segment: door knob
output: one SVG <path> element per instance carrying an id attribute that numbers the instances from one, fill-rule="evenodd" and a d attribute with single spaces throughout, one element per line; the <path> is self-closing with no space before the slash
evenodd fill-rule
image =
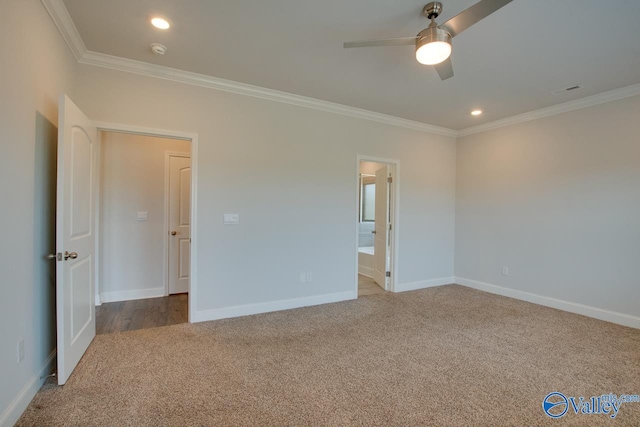
<path id="1" fill-rule="evenodd" d="M 370 232 L 373 234 L 377 234 L 375 230 L 374 230 Z"/>
<path id="2" fill-rule="evenodd" d="M 71 252 L 65 251 L 64 255 L 64 259 L 66 260 L 70 259 L 74 259 L 78 258 L 78 254 L 75 252 Z"/>
<path id="3" fill-rule="evenodd" d="M 171 235 L 175 236 L 177 233 L 176 231 L 171 231 Z"/>

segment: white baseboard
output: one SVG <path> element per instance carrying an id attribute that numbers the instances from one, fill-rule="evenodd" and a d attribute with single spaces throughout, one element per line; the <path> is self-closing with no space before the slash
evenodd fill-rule
<path id="1" fill-rule="evenodd" d="M 359 265 L 358 268 L 358 274 L 371 278 L 373 278 L 374 270 L 375 269 L 371 268 L 365 266 Z"/>
<path id="2" fill-rule="evenodd" d="M 123 291 L 101 292 L 100 297 L 102 303 L 143 299 L 161 297 L 165 296 L 165 291 L 164 287 L 159 288 L 142 289 Z"/>
<path id="3" fill-rule="evenodd" d="M 54 350 L 49 356 L 39 370 L 35 373 L 27 384 L 23 388 L 17 396 L 0 416 L 0 427 L 8 427 L 12 426 L 16 423 L 28 406 L 44 382 L 51 369 L 56 356 L 56 351 Z"/>
<path id="4" fill-rule="evenodd" d="M 395 285 L 394 292 L 402 292 L 415 290 L 422 289 L 450 284 L 454 283 L 454 277 L 445 277 L 443 278 L 439 278 L 427 280 L 408 283 L 398 284 Z"/>
<path id="5" fill-rule="evenodd" d="M 357 298 L 357 293 L 354 291 L 345 292 L 315 296 L 291 299 L 269 302 L 243 305 L 200 311 L 196 311 L 191 322 L 199 322 L 222 319 L 264 313 L 317 305 L 355 299 Z"/>
<path id="6" fill-rule="evenodd" d="M 549 307 L 594 318 L 634 328 L 640 329 L 640 317 L 630 315 L 607 310 L 581 304 L 535 294 L 469 279 L 457 277 L 455 277 L 455 283 L 491 293 L 525 301 Z"/>

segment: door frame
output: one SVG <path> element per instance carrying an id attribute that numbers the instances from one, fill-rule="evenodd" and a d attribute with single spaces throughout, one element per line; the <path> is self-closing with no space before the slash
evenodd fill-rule
<path id="1" fill-rule="evenodd" d="M 198 137 L 197 133 L 151 128 L 132 125 L 93 121 L 99 132 L 111 132 L 156 137 L 167 138 L 190 141 L 191 147 L 191 230 L 190 273 L 188 300 L 188 319 L 191 324 L 194 320 L 196 311 L 197 291 L 197 198 L 198 190 L 197 179 Z M 96 305 L 100 305 L 100 279 L 99 263 L 96 263 L 95 276 Z M 95 253 L 96 259 L 100 259 L 100 232 L 98 232 L 95 241 Z M 100 231 L 100 221 L 99 214 L 100 208 L 98 200 L 95 213 L 97 227 Z M 168 282 L 165 274 L 165 288 L 168 292 Z M 168 258 L 168 245 L 165 249 L 165 258 Z M 98 165 L 97 174 L 101 173 Z"/>
<path id="2" fill-rule="evenodd" d="M 360 188 L 360 165 L 362 161 L 366 161 L 387 164 L 390 168 L 393 179 L 390 185 L 390 222 L 392 226 L 389 243 L 390 257 L 390 264 L 389 268 L 390 274 L 388 291 L 394 292 L 397 286 L 399 259 L 398 255 L 400 223 L 399 218 L 400 193 L 399 189 L 400 177 L 400 161 L 396 159 L 382 158 L 373 156 L 357 154 L 356 163 L 356 212 L 359 212 L 360 206 L 359 194 Z M 358 263 L 359 220 L 355 220 L 355 296 L 357 299 L 358 293 Z"/>
<path id="3" fill-rule="evenodd" d="M 165 231 L 164 248 L 164 263 L 163 267 L 164 273 L 164 281 L 165 296 L 169 296 L 169 265 L 170 261 L 169 256 L 170 234 L 169 235 L 170 225 L 170 157 L 178 157 L 189 158 L 193 164 L 193 161 L 190 153 L 167 151 L 165 151 L 165 163 L 164 186 L 164 196 L 165 200 L 164 207 L 164 227 Z M 191 283 L 191 273 L 190 271 L 189 283 Z"/>

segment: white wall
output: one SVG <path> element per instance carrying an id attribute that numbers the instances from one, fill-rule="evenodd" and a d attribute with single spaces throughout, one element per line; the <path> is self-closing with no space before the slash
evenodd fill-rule
<path id="1" fill-rule="evenodd" d="M 108 132 L 102 132 L 101 137 L 100 248 L 100 293 L 103 302 L 161 296 L 165 294 L 164 281 L 166 276 L 164 246 L 166 237 L 165 228 L 165 152 L 190 153 L 190 141 Z M 147 211 L 148 221 L 137 221 L 137 211 Z"/>
<path id="2" fill-rule="evenodd" d="M 209 318 L 224 312 L 215 310 L 249 304 L 256 308 L 274 308 L 268 303 L 331 294 L 343 298 L 353 294 L 356 271 L 356 238 L 358 154 L 397 159 L 401 162 L 399 265 L 397 270 L 401 284 L 453 277 L 455 162 L 455 139 L 295 106 L 91 66 L 80 66 L 76 101 L 89 117 L 96 120 L 191 132 L 199 134 L 198 160 L 197 303 L 195 308 Z M 239 213 L 240 225 L 223 226 L 223 213 Z M 300 272 L 313 272 L 313 282 L 299 283 Z M 242 312 L 230 310 L 223 313 L 236 314 Z"/>
<path id="3" fill-rule="evenodd" d="M 457 277 L 632 316 L 635 320 L 592 310 L 583 313 L 640 327 L 640 188 L 640 95 L 605 104 L 459 139 L 457 146 L 456 273 Z M 560 305 L 564 309 L 579 311 L 580 307 Z M 502 266 L 509 267 L 509 276 L 502 275 Z M 527 295 L 510 293 L 519 298 Z M 543 303 L 554 303 L 549 300 L 539 300 Z"/>
<path id="4" fill-rule="evenodd" d="M 46 254 L 54 252 L 55 175 L 58 99 L 61 92 L 72 93 L 75 62 L 40 2 L 36 0 L 2 0 L 0 19 L 0 140 L 3 148 L 0 157 L 0 195 L 3 203 L 0 212 L 3 228 L 0 250 L 1 294 L 0 307 L 0 425 L 13 425 L 41 384 L 41 374 L 47 374 L 46 362 L 55 346 L 55 262 L 43 259 Z M 21 337 L 25 341 L 25 359 L 17 364 L 17 342 Z"/>

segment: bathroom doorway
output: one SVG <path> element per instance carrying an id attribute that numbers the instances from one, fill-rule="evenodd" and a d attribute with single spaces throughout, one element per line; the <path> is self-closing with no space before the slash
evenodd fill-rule
<path id="1" fill-rule="evenodd" d="M 395 225 L 397 196 L 397 161 L 368 157 L 358 157 L 357 226 L 357 296 L 364 296 L 392 291 L 395 277 L 393 272 L 397 223 Z"/>

